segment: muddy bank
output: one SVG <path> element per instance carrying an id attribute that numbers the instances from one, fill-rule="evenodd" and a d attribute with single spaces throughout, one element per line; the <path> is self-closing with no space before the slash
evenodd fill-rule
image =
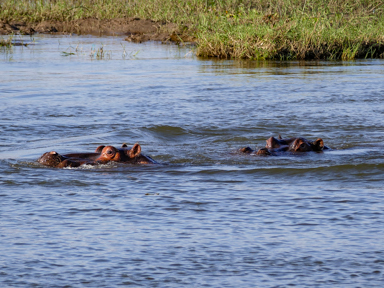
<path id="1" fill-rule="evenodd" d="M 32 35 L 36 33 L 53 34 L 69 34 L 107 36 L 115 35 L 116 36 L 123 36 L 125 40 L 138 43 L 149 41 L 173 42 L 178 43 L 187 42 L 194 43 L 196 39 L 184 31 L 188 30 L 188 27 L 180 28 L 177 24 L 137 18 L 125 18 L 109 20 L 101 20 L 90 18 L 92 19 L 82 19 L 68 22 L 52 21 L 45 21 L 38 23 L 28 23 L 20 21 L 0 21 L 0 35 L 18 34 L 27 35 Z"/>

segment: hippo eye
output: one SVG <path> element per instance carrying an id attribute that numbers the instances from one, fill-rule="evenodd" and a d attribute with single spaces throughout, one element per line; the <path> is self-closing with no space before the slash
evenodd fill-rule
<path id="1" fill-rule="evenodd" d="M 107 153 L 109 155 L 113 154 L 113 151 L 112 150 L 108 150 Z"/>
<path id="2" fill-rule="evenodd" d="M 302 143 L 300 146 L 300 148 L 305 148 L 306 144 L 305 146 L 305 143 Z"/>

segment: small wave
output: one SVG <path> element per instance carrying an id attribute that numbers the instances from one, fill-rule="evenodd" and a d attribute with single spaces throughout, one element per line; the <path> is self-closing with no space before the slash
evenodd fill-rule
<path id="1" fill-rule="evenodd" d="M 191 137 L 192 132 L 188 130 L 180 127 L 165 125 L 155 125 L 157 126 L 145 127 L 142 129 L 148 131 L 154 136 L 158 139 L 166 140 L 168 141 L 170 140 L 178 142 L 185 140 L 186 137 Z"/>
<path id="2" fill-rule="evenodd" d="M 189 133 L 189 131 L 183 128 L 174 126 L 166 125 L 157 125 L 149 127 L 145 127 L 143 128 L 153 132 L 168 135 L 174 135 L 178 136 L 179 135 L 183 135 Z"/>

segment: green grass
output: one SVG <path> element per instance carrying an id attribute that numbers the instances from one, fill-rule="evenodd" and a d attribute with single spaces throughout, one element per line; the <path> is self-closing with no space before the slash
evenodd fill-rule
<path id="1" fill-rule="evenodd" d="M 0 38 L 0 47 L 1 51 L 5 51 L 9 52 L 13 50 L 12 49 L 14 45 L 13 41 L 14 37 L 14 35 L 11 35 L 5 39 L 4 38 Z"/>
<path id="2" fill-rule="evenodd" d="M 338 59 L 349 60 L 359 58 L 384 58 L 384 1 L 380 0 L 256 0 L 91 0 L 76 1 L 72 0 L 0 0 L 0 19 L 7 21 L 18 20 L 29 22 L 38 22 L 46 20 L 68 21 L 85 18 L 109 19 L 127 17 L 137 17 L 177 23 L 183 29 L 197 38 L 196 54 L 205 57 L 257 59 Z"/>
<path id="3" fill-rule="evenodd" d="M 0 47 L 7 48 L 12 48 L 13 45 L 12 44 L 11 40 L 7 39 L 0 39 Z"/>

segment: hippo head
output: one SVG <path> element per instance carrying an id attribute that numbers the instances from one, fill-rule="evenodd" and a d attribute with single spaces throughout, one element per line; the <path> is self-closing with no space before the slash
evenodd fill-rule
<path id="1" fill-rule="evenodd" d="M 295 140 L 291 142 L 289 147 L 289 151 L 294 152 L 301 152 L 318 151 L 322 151 L 324 147 L 324 143 L 322 139 L 320 138 L 313 142 L 306 140 L 308 139 L 302 138 L 296 138 Z"/>
<path id="2" fill-rule="evenodd" d="M 102 149 L 101 154 L 95 161 L 102 163 L 106 163 L 110 161 L 117 162 L 127 162 L 134 161 L 136 157 L 140 156 L 141 150 L 141 146 L 137 143 L 130 149 L 127 148 L 127 145 L 123 144 L 122 148 L 118 149 L 113 146 L 106 146 Z"/>
<path id="3" fill-rule="evenodd" d="M 39 163 L 47 166 L 56 167 L 60 165 L 66 158 L 54 151 L 50 151 L 52 152 L 47 152 L 42 155 L 38 160 Z"/>
<path id="4" fill-rule="evenodd" d="M 285 144 L 281 143 L 280 138 L 279 140 L 274 137 L 270 137 L 270 138 L 266 140 L 266 148 L 269 149 L 279 148 L 282 146 L 280 145 L 284 145 Z"/>

